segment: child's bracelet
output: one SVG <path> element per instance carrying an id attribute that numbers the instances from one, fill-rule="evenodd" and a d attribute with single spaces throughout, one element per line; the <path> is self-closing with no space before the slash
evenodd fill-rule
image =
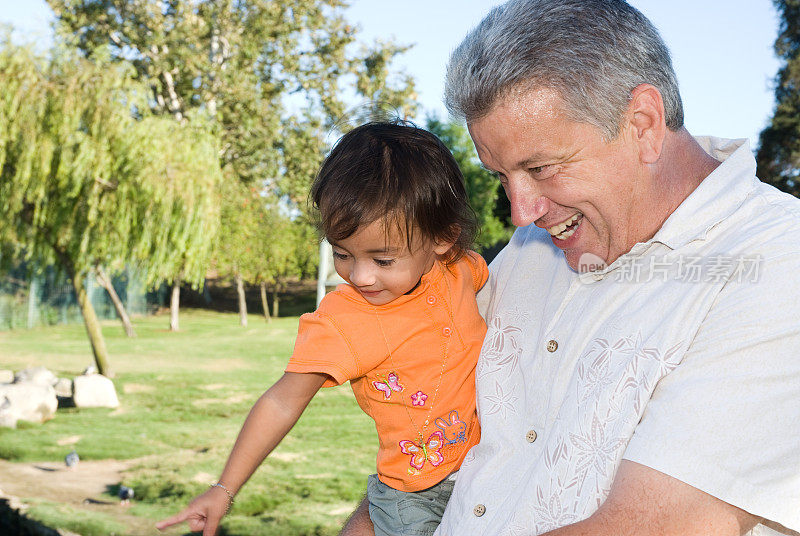
<path id="1" fill-rule="evenodd" d="M 227 509 L 226 510 L 226 514 L 229 512 L 234 502 L 234 497 L 232 493 L 231 493 L 229 489 L 219 482 L 218 482 L 211 485 L 210 488 L 217 487 L 222 489 L 226 494 L 229 500 Z"/>

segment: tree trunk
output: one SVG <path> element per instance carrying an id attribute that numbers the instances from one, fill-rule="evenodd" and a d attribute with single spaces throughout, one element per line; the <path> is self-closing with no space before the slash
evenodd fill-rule
<path id="1" fill-rule="evenodd" d="M 179 310 L 180 294 L 181 276 L 179 275 L 174 278 L 172 289 L 170 304 L 170 331 L 175 332 L 179 331 Z"/>
<path id="2" fill-rule="evenodd" d="M 129 338 L 136 337 L 130 318 L 122 302 L 114 288 L 110 277 L 109 277 L 101 266 L 96 266 L 96 278 L 98 282 L 107 292 L 115 308 L 115 310 L 124 327 L 126 334 Z"/>
<path id="3" fill-rule="evenodd" d="M 261 281 L 260 286 L 260 290 L 262 306 L 262 309 L 266 322 L 270 323 L 272 319 L 270 315 L 269 310 L 267 298 L 266 282 Z"/>
<path id="4" fill-rule="evenodd" d="M 272 317 L 277 319 L 279 311 L 279 299 L 278 295 L 279 285 L 277 282 L 273 285 L 273 298 Z"/>
<path id="5" fill-rule="evenodd" d="M 83 274 L 76 273 L 70 268 L 68 268 L 87 332 L 89 338 L 98 372 L 103 375 L 109 377 L 113 377 L 113 374 L 108 365 L 108 355 L 101 329 L 100 323 L 86 291 L 83 280 Z"/>
<path id="6" fill-rule="evenodd" d="M 236 288 L 238 297 L 238 303 L 240 322 L 241 327 L 247 327 L 247 309 L 245 292 L 243 280 L 241 274 L 237 272 L 235 275 Z"/>

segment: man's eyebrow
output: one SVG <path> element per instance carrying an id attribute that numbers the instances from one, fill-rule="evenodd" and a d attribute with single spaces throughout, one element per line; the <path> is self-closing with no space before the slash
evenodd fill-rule
<path id="1" fill-rule="evenodd" d="M 543 153 L 536 153 L 523 160 L 517 162 L 516 167 L 518 169 L 527 168 L 534 164 L 545 161 L 553 159 L 553 155 L 547 155 Z"/>
<path id="2" fill-rule="evenodd" d="M 551 155 L 540 153 L 535 153 L 530 156 L 516 163 L 515 168 L 516 169 L 528 168 L 533 164 L 537 163 L 541 161 L 552 160 L 558 158 Z M 500 173 L 486 166 L 481 162 L 479 164 L 481 168 L 493 174 L 497 174 Z"/>

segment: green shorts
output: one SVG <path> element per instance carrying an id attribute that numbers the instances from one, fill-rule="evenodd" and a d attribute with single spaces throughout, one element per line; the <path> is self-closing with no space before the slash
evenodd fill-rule
<path id="1" fill-rule="evenodd" d="M 453 489 L 455 479 L 448 478 L 427 489 L 416 492 L 405 492 L 396 490 L 380 481 L 377 475 L 369 475 L 367 490 L 370 517 L 373 523 L 375 536 L 432 536 L 439 524 Z"/>

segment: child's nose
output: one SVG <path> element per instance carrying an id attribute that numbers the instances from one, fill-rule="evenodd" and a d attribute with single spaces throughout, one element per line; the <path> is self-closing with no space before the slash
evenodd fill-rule
<path id="1" fill-rule="evenodd" d="M 362 287 L 371 285 L 375 282 L 374 273 L 368 263 L 360 262 L 355 262 L 351 270 L 350 277 L 351 283 L 357 286 Z"/>

